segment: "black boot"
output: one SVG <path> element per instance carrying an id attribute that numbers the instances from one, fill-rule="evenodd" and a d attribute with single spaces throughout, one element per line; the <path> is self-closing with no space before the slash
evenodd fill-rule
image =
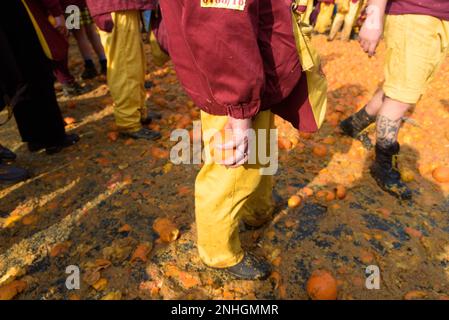
<path id="1" fill-rule="evenodd" d="M 65 148 L 69 147 L 77 143 L 80 139 L 80 137 L 76 134 L 66 134 L 62 142 L 55 145 L 53 145 L 49 146 L 41 143 L 28 143 L 28 148 L 30 152 L 36 152 L 41 150 L 45 148 L 46 153 L 49 155 L 55 154 L 59 152 Z"/>
<path id="2" fill-rule="evenodd" d="M 83 74 L 82 72 L 81 78 L 85 80 L 87 79 L 91 79 L 95 78 L 98 74 L 94 64 L 92 60 L 85 60 L 85 64 Z"/>
<path id="3" fill-rule="evenodd" d="M 154 119 L 158 120 L 162 119 L 162 115 L 159 113 L 150 111 L 150 112 L 147 113 L 146 117 L 145 117 L 141 119 L 141 124 L 144 125 L 150 125 L 153 120 Z"/>
<path id="4" fill-rule="evenodd" d="M 121 132 L 120 135 L 125 138 L 139 139 L 152 140 L 157 140 L 161 138 L 161 134 L 159 132 L 151 130 L 147 128 L 141 128 L 141 129 L 135 132 Z"/>
<path id="5" fill-rule="evenodd" d="M 20 182 L 25 180 L 29 178 L 30 175 L 29 175 L 28 171 L 22 168 L 16 167 L 2 163 L 0 159 L 0 183 L 8 184 L 12 184 Z"/>
<path id="6" fill-rule="evenodd" d="M 372 149 L 373 145 L 367 134 L 363 131 L 369 126 L 376 121 L 376 116 L 369 115 L 366 111 L 366 106 L 356 113 L 344 120 L 340 124 L 340 129 L 342 130 L 343 134 L 359 140 L 360 140 L 367 149 Z"/>
<path id="7" fill-rule="evenodd" d="M 16 154 L 14 153 L 10 150 L 0 145 L 0 163 L 2 160 L 6 161 L 14 161 L 16 158 Z"/>
<path id="8" fill-rule="evenodd" d="M 263 280 L 269 277 L 271 271 L 268 263 L 256 257 L 250 253 L 246 253 L 242 261 L 236 265 L 223 269 L 228 273 L 237 278 L 247 280 Z"/>
<path id="9" fill-rule="evenodd" d="M 402 200 L 410 200 L 412 197 L 412 191 L 408 188 L 406 184 L 401 181 L 401 177 L 396 165 L 396 156 L 399 152 L 400 148 L 399 144 L 395 142 L 395 144 L 386 149 L 376 145 L 376 157 L 375 161 L 370 168 L 370 173 L 377 183 L 384 191 Z"/>
<path id="10" fill-rule="evenodd" d="M 107 75 L 107 60 L 105 59 L 100 59 L 99 62 L 101 69 L 100 71 L 102 73 L 100 74 Z"/>

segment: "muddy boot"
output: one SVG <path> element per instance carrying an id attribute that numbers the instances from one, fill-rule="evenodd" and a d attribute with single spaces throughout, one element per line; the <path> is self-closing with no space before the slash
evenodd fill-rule
<path id="1" fill-rule="evenodd" d="M 141 124 L 143 125 L 147 125 L 151 124 L 152 120 L 154 119 L 158 120 L 162 119 L 162 115 L 159 113 L 153 112 L 151 111 L 147 113 L 146 117 L 143 117 L 141 120 Z"/>
<path id="2" fill-rule="evenodd" d="M 339 126 L 343 134 L 359 140 L 360 140 L 366 149 L 372 149 L 373 145 L 367 134 L 364 130 L 376 121 L 376 116 L 372 116 L 367 113 L 365 107 L 341 122 Z"/>
<path id="3" fill-rule="evenodd" d="M 151 89 L 154 85 L 154 83 L 152 81 L 148 80 L 146 82 L 145 80 L 144 87 L 146 89 Z"/>
<path id="4" fill-rule="evenodd" d="M 87 92 L 88 91 L 87 89 L 82 87 L 75 81 L 74 82 L 65 84 L 62 85 L 63 95 L 67 97 L 71 97 L 81 95 Z"/>
<path id="5" fill-rule="evenodd" d="M 0 183 L 3 184 L 12 184 L 20 182 L 25 180 L 29 178 L 30 175 L 29 175 L 28 171 L 22 168 L 16 167 L 9 165 L 5 164 L 0 161 Z"/>
<path id="6" fill-rule="evenodd" d="M 107 74 L 107 60 L 105 59 L 100 59 L 99 62 L 101 70 L 100 68 L 101 75 L 102 74 L 106 76 Z"/>
<path id="7" fill-rule="evenodd" d="M 141 128 L 141 129 L 135 132 L 121 132 L 120 135 L 125 138 L 139 139 L 152 140 L 157 140 L 161 138 L 161 134 L 159 132 L 151 130 L 147 128 Z"/>
<path id="8" fill-rule="evenodd" d="M 16 154 L 14 153 L 10 150 L 0 145 L 0 163 L 2 160 L 6 161 L 14 161 L 16 158 Z"/>
<path id="9" fill-rule="evenodd" d="M 401 146 L 397 143 L 386 149 L 376 145 L 376 157 L 375 161 L 370 168 L 370 173 L 380 187 L 382 189 L 388 193 L 402 200 L 410 200 L 412 197 L 412 191 L 408 188 L 406 184 L 401 181 L 401 177 L 396 165 L 396 156 L 399 152 Z"/>
<path id="10" fill-rule="evenodd" d="M 81 78 L 85 80 L 95 78 L 98 74 L 98 73 L 92 60 L 87 60 L 86 59 L 83 73 L 81 74 Z"/>
<path id="11" fill-rule="evenodd" d="M 247 252 L 241 262 L 234 266 L 223 269 L 225 271 L 235 277 L 239 279 L 250 280 L 264 280 L 269 276 L 271 271 L 268 263 L 252 254 Z"/>
<path id="12" fill-rule="evenodd" d="M 58 153 L 62 150 L 71 146 L 75 145 L 80 139 L 79 135 L 75 134 L 66 134 L 65 138 L 64 138 L 63 142 L 57 145 L 49 147 L 46 148 L 46 152 L 49 156 L 50 155 Z"/>

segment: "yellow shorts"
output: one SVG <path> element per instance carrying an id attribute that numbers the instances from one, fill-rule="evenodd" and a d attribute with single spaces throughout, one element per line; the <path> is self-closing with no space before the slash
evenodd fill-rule
<path id="1" fill-rule="evenodd" d="M 390 98 L 405 103 L 414 104 L 418 102 L 430 82 L 441 64 L 447 55 L 449 44 L 449 21 L 445 21 L 426 15 L 388 15 L 386 19 L 385 30 L 384 35 L 387 47 L 385 69 L 385 82 L 383 88 L 385 95 Z"/>

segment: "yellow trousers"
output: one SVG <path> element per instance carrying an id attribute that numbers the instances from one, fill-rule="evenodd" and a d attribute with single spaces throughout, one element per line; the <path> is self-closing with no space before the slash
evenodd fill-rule
<path id="1" fill-rule="evenodd" d="M 385 81 L 383 87 L 384 94 L 392 99 L 399 101 L 403 103 L 414 104 L 418 102 L 425 90 L 449 52 L 449 21 L 445 21 L 428 15 L 388 15 L 386 19 L 384 34 L 386 42 Z"/>
<path id="2" fill-rule="evenodd" d="M 244 255 L 239 238 L 239 223 L 241 219 L 246 223 L 252 226 L 258 226 L 268 221 L 271 217 L 273 209 L 272 196 L 272 176 L 260 174 L 261 166 L 257 160 L 256 164 L 242 166 L 237 168 L 227 168 L 222 165 L 214 163 L 205 163 L 197 176 L 195 186 L 195 209 L 197 232 L 197 244 L 200 258 L 206 265 L 217 268 L 223 268 L 232 266 L 240 262 Z M 227 122 L 227 116 L 215 116 L 202 112 L 201 116 L 204 146 L 207 151 L 210 147 L 211 133 L 221 130 Z M 272 113 L 268 110 L 259 113 L 253 120 L 253 128 L 257 134 L 260 129 L 265 129 L 267 133 L 265 146 L 269 151 L 269 129 L 274 128 L 274 118 Z"/>
<path id="3" fill-rule="evenodd" d="M 333 40 L 342 27 L 343 25 L 343 29 L 341 33 L 341 40 L 349 41 L 355 23 L 358 18 L 361 11 L 362 6 L 362 2 L 361 0 L 355 3 L 349 0 L 349 9 L 347 12 L 343 12 L 339 11 L 336 15 L 333 22 L 329 36 L 329 40 Z"/>
<path id="4" fill-rule="evenodd" d="M 320 11 L 318 15 L 314 30 L 319 33 L 325 33 L 330 27 L 332 23 L 332 18 L 335 6 L 334 4 L 324 3 L 323 1 L 320 6 Z"/>
<path id="5" fill-rule="evenodd" d="M 146 98 L 146 92 L 144 86 L 145 79 L 146 61 L 143 42 L 141 36 L 141 21 L 139 11 L 123 11 L 112 13 L 114 27 L 111 33 L 100 31 L 100 35 L 107 59 L 107 78 L 108 84 L 114 103 L 114 114 L 116 123 L 118 128 L 123 131 L 138 131 L 142 126 L 140 121 L 147 113 L 145 102 Z"/>
<path id="6" fill-rule="evenodd" d="M 304 20 L 303 22 L 310 25 L 310 17 L 313 11 L 314 5 L 314 0 L 307 0 L 307 7 L 305 15 Z"/>

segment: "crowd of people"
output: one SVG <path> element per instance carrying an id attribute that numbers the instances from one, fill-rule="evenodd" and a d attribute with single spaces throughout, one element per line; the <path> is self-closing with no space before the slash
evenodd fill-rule
<path id="1" fill-rule="evenodd" d="M 85 0 L 17 0 L 2 3 L 0 13 L 1 71 L 1 91 L 2 105 L 11 106 L 21 137 L 32 153 L 44 149 L 49 155 L 77 143 L 78 135 L 66 133 L 54 89 L 54 76 L 62 84 L 64 94 L 70 96 L 82 94 L 86 89 L 77 82 L 68 67 L 68 32 L 74 35 L 85 64 L 81 79 L 89 79 L 105 73 L 114 105 L 115 121 L 123 136 L 136 139 L 157 140 L 160 134 L 145 127 L 153 119 L 146 109 L 145 78 L 146 60 L 141 32 L 151 24 L 161 52 L 169 55 L 175 67 L 180 83 L 200 109 L 203 130 L 230 130 L 234 139 L 215 148 L 225 150 L 234 149 L 233 156 L 225 161 L 204 164 L 197 177 L 195 188 L 195 208 L 199 255 L 206 265 L 224 270 L 241 279 L 260 279 L 269 276 L 268 263 L 242 249 L 239 238 L 239 223 L 242 219 L 249 228 L 261 227 L 272 218 L 272 176 L 259 173 L 263 164 L 246 165 L 249 156 L 248 131 L 253 128 L 257 133 L 272 128 L 274 114 L 281 116 L 298 129 L 311 132 L 319 129 L 323 118 L 318 113 L 324 110 L 326 91 L 319 62 L 303 33 L 311 25 L 315 33 L 326 33 L 332 42 L 340 31 L 342 41 L 357 37 L 363 50 L 373 56 L 383 34 L 386 42 L 385 81 L 366 106 L 340 124 L 342 134 L 363 140 L 368 125 L 376 123 L 375 159 L 370 169 L 371 174 L 381 188 L 399 199 L 409 200 L 413 193 L 401 179 L 394 160 L 400 149 L 397 138 L 404 114 L 413 105 L 417 103 L 436 71 L 447 55 L 449 46 L 449 2 L 445 0 L 317 0 L 246 0 L 225 2 L 214 0 Z M 5 182 L 18 182 L 30 176 L 26 170 L 6 164 L 16 158 L 7 148 L 0 147 L 0 181 Z M 68 6 L 80 7 L 81 20 L 79 29 L 67 30 L 65 22 Z M 203 136 L 204 143 L 209 145 L 211 137 Z M 95 64 L 91 48 L 95 52 L 99 68 Z"/>

